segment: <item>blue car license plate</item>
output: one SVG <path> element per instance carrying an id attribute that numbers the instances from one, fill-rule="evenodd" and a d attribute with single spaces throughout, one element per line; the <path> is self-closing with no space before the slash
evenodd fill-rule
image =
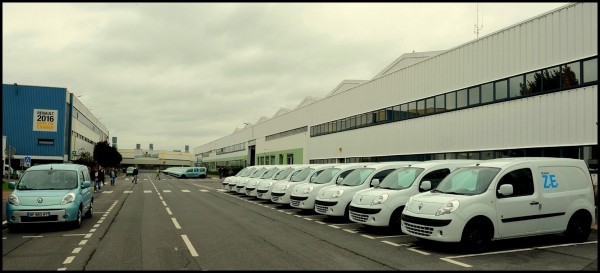
<path id="1" fill-rule="evenodd" d="M 27 215 L 29 217 L 45 217 L 50 216 L 50 212 L 28 212 Z"/>

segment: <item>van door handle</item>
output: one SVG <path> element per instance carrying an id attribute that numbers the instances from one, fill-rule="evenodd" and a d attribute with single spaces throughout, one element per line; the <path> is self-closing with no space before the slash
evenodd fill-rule
<path id="1" fill-rule="evenodd" d="M 536 201 L 533 201 L 529 204 L 532 205 L 537 205 L 540 203 Z"/>

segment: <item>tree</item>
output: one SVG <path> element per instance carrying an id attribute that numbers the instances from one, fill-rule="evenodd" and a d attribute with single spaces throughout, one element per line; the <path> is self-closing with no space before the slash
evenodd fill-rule
<path id="1" fill-rule="evenodd" d="M 109 145 L 108 141 L 103 141 L 97 143 L 94 148 L 94 152 L 93 157 L 96 162 L 101 166 L 106 167 L 114 167 L 119 166 L 122 160 L 122 156 L 117 150 L 117 149 Z"/>
<path id="2" fill-rule="evenodd" d="M 72 163 L 84 165 L 91 169 L 92 168 L 96 166 L 96 162 L 93 157 L 90 153 L 81 149 L 80 152 L 78 159 L 72 161 L 74 162 Z"/>

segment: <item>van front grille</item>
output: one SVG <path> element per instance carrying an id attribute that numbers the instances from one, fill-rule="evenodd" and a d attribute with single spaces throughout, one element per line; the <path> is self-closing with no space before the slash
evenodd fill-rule
<path id="1" fill-rule="evenodd" d="M 408 222 L 403 221 L 402 223 L 408 232 L 408 233 L 416 235 L 425 236 L 430 236 L 433 232 L 433 228 Z"/>

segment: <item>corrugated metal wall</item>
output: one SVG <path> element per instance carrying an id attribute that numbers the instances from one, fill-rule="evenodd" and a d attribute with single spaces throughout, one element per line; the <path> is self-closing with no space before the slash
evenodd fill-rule
<path id="1" fill-rule="evenodd" d="M 250 139 L 247 134 L 248 129 L 196 148 L 195 152 L 208 151 L 214 144 L 218 148 L 280 132 L 306 125 L 310 126 L 475 85 L 570 61 L 597 55 L 598 26 L 597 3 L 575 3 L 520 23 L 451 49 L 439 55 L 391 73 L 264 122 L 256 126 Z M 568 146 L 597 143 L 597 86 L 583 88 L 499 103 L 350 131 L 309 138 L 304 161 L 311 159 L 402 154 L 438 153 L 457 151 L 503 149 L 519 147 Z M 257 154 L 261 147 L 257 145 Z"/>
<path id="2" fill-rule="evenodd" d="M 65 114 L 67 104 L 65 99 L 67 92 L 66 88 L 27 86 L 28 85 L 3 84 L 2 89 L 2 116 L 3 121 L 2 128 L 3 134 L 7 136 L 7 146 L 12 146 L 16 148 L 16 154 L 13 158 L 22 158 L 29 155 L 32 159 L 40 158 L 62 160 L 65 156 L 65 127 L 68 120 Z M 58 111 L 57 132 L 37 131 L 33 131 L 34 117 L 33 109 L 49 109 Z M 38 145 L 38 139 L 54 139 L 54 145 Z"/>

